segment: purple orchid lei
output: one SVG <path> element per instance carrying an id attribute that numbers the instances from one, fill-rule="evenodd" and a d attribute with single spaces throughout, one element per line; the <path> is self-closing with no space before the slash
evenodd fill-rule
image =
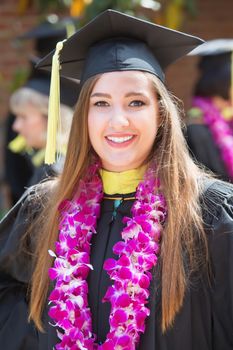
<path id="1" fill-rule="evenodd" d="M 233 131 L 230 125 L 230 123 L 225 120 L 218 109 L 214 105 L 210 98 L 196 97 L 193 100 L 193 106 L 200 108 L 203 113 L 203 121 L 208 127 L 217 146 L 220 151 L 221 157 L 224 163 L 229 176 L 233 180 Z"/>
<path id="2" fill-rule="evenodd" d="M 89 271 L 93 268 L 90 263 L 90 247 L 92 235 L 97 233 L 95 229 L 100 213 L 100 203 L 103 197 L 102 182 L 98 174 L 98 166 L 94 165 L 87 172 L 89 177 L 80 183 L 78 196 L 70 201 L 64 201 L 60 206 L 61 219 L 59 227 L 59 238 L 56 244 L 55 252 L 48 251 L 55 258 L 53 267 L 49 271 L 50 279 L 55 280 L 55 287 L 49 297 L 51 305 L 49 312 L 50 317 L 55 321 L 55 326 L 59 327 L 58 336 L 61 342 L 55 346 L 57 350 L 135 350 L 140 338 L 140 334 L 145 331 L 145 320 L 151 311 L 145 306 L 148 302 L 150 282 L 152 278 L 151 269 L 156 265 L 159 252 L 159 245 L 162 229 L 167 213 L 166 204 L 163 195 L 158 193 L 159 187 L 159 181 L 153 177 L 153 172 L 148 170 L 143 181 L 138 186 L 136 193 L 136 199 L 132 208 L 132 218 L 125 217 L 123 221 L 126 225 L 122 232 L 122 241 L 117 242 L 113 248 L 113 252 L 119 256 L 118 260 L 112 259 L 107 259 L 103 267 L 109 275 L 113 283 L 108 289 L 102 302 L 111 302 L 111 310 L 109 319 L 110 329 L 103 344 L 99 345 L 95 343 L 96 337 L 92 332 L 91 312 L 88 303 L 88 286 L 86 281 Z"/>

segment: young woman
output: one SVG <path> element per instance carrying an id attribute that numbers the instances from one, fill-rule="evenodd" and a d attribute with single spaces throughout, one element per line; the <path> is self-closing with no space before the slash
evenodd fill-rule
<path id="1" fill-rule="evenodd" d="M 158 51 L 154 60 L 149 43 L 151 35 L 155 41 L 159 30 L 160 41 L 156 43 L 157 49 L 165 39 L 173 53 L 175 43 L 179 42 L 178 49 L 180 55 L 200 43 L 199 39 L 161 27 L 112 11 L 107 11 L 98 17 L 65 43 L 60 55 L 61 67 L 71 72 L 65 62 L 70 49 L 76 47 L 76 60 L 85 53 L 78 44 L 90 46 L 82 71 L 81 90 L 73 120 L 64 170 L 61 177 L 30 190 L 2 222 L 0 262 L 2 277 L 0 306 L 1 324 L 0 339 L 5 349 L 72 349 L 161 350 L 180 349 L 209 350 L 231 349 L 233 344 L 232 325 L 232 259 L 233 233 L 232 186 L 209 178 L 194 163 L 189 156 L 181 129 L 178 109 L 174 100 L 165 87 L 160 66 L 167 56 Z M 90 33 L 95 36 L 95 43 L 87 43 Z M 14 339 L 10 335 L 12 324 L 16 329 Z M 171 60 L 178 55 L 167 52 Z M 134 34 L 136 26 L 136 33 L 143 33 L 144 38 Z M 27 323 L 28 312 L 31 324 Z"/>

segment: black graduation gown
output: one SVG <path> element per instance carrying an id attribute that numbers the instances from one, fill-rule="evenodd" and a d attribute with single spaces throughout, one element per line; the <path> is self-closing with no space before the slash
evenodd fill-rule
<path id="1" fill-rule="evenodd" d="M 193 277 L 188 287 L 183 306 L 175 319 L 173 327 L 163 335 L 160 326 L 160 281 L 159 276 L 155 277 L 154 284 L 157 288 L 151 287 L 151 291 L 149 305 L 151 313 L 146 322 L 146 331 L 140 338 L 139 350 L 228 350 L 233 349 L 233 188 L 230 184 L 220 183 L 216 181 L 208 184 L 203 201 L 203 213 L 208 237 L 212 274 L 211 285 L 204 272 Z M 3 221 L 0 228 L 0 343 L 2 348 L 6 350 L 51 350 L 58 341 L 56 337 L 56 330 L 48 324 L 47 309 L 44 313 L 44 318 L 46 333 L 39 333 L 32 325 L 27 323 L 27 306 L 26 287 L 31 274 L 31 266 L 29 258 L 20 251 L 19 241 L 27 225 L 28 212 L 32 210 L 32 202 L 29 197 L 25 196 L 8 215 Z M 112 221 L 113 201 L 105 199 L 102 203 L 101 218 L 98 223 L 97 234 L 93 238 L 92 253 L 91 260 L 95 270 L 90 273 L 88 280 L 89 286 L 89 302 L 93 317 L 93 329 L 97 336 L 99 342 L 104 341 L 108 328 L 109 304 L 100 302 L 109 284 L 109 280 L 102 266 L 105 259 L 113 256 L 112 245 L 120 239 L 120 233 L 123 227 L 122 220 L 123 216 L 129 215 L 132 201 L 125 201 L 119 206 L 115 220 Z"/>
<path id="2" fill-rule="evenodd" d="M 31 161 L 30 157 L 26 154 L 16 153 L 12 152 L 8 147 L 9 142 L 14 139 L 18 135 L 12 130 L 12 126 L 14 122 L 15 118 L 14 114 L 9 113 L 6 119 L 6 134 L 4 143 L 3 148 L 4 146 L 4 158 L 5 162 L 4 167 L 4 180 L 9 187 L 11 200 L 13 206 L 17 202 L 24 192 L 27 185 L 34 172 L 34 166 Z"/>
<path id="3" fill-rule="evenodd" d="M 42 164 L 41 166 L 35 167 L 33 175 L 28 183 L 28 187 L 35 185 L 45 180 L 50 177 L 54 177 L 57 175 L 52 166 L 50 165 Z"/>
<path id="4" fill-rule="evenodd" d="M 188 124 L 185 133 L 186 139 L 191 155 L 200 163 L 205 166 L 205 168 L 210 170 L 217 175 L 218 178 L 225 181 L 229 181 L 229 176 L 223 161 L 219 150 L 213 139 L 210 131 L 206 125 L 200 124 Z"/>

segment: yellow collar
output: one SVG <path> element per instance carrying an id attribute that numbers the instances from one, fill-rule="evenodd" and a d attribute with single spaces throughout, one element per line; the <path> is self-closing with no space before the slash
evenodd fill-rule
<path id="1" fill-rule="evenodd" d="M 126 171 L 117 173 L 118 172 L 112 172 L 102 169 L 100 169 L 100 175 L 102 179 L 104 193 L 111 195 L 116 194 L 124 194 L 131 193 L 135 192 L 137 187 L 139 183 L 143 178 L 146 168 L 146 166 L 143 166 L 139 168 Z"/>

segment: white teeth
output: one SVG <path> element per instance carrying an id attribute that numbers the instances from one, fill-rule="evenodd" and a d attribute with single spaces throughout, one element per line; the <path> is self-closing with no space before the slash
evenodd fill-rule
<path id="1" fill-rule="evenodd" d="M 122 143 L 128 141 L 133 138 L 133 134 L 132 136 L 120 137 L 115 137 L 107 136 L 107 139 L 113 142 L 118 143 Z"/>

